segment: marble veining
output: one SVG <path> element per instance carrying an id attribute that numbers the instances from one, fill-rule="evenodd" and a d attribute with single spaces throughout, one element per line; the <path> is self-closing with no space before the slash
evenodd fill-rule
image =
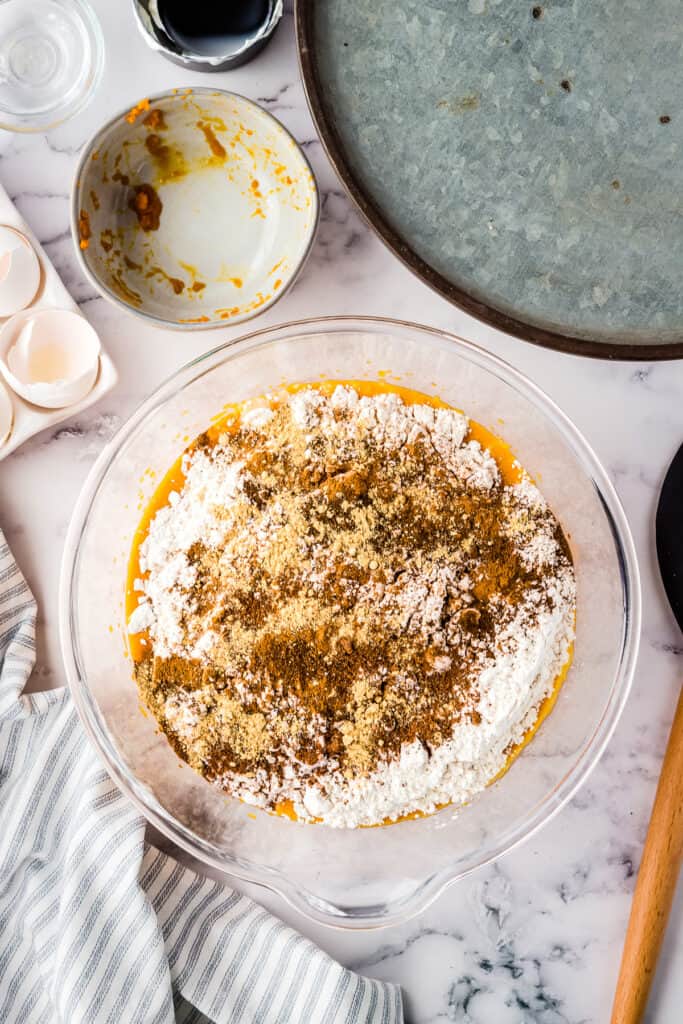
<path id="1" fill-rule="evenodd" d="M 666 465 L 683 438 L 683 363 L 631 364 L 594 362 L 540 350 L 479 324 L 435 296 L 386 251 L 349 204 L 316 139 L 299 80 L 290 8 L 270 46 L 248 67 L 213 76 L 210 82 L 264 102 L 306 146 L 322 191 L 323 217 L 316 244 L 302 276 L 281 302 L 253 322 L 254 328 L 307 316 L 346 313 L 395 316 L 449 329 L 507 358 L 544 388 L 577 424 L 600 455 L 621 495 L 634 533 L 643 575 L 644 628 L 639 667 L 628 705 L 604 757 L 577 796 L 542 831 L 505 858 L 453 886 L 419 917 L 387 930 L 347 934 L 311 924 L 272 894 L 246 885 L 244 889 L 351 967 L 403 985 L 408 1024 L 606 1024 L 634 880 L 674 703 L 683 677 L 683 640 L 666 603 L 654 556 L 653 513 Z M 80 277 L 68 232 L 68 191 L 80 146 L 103 121 L 142 96 L 168 87 L 206 84 L 206 77 L 175 67 L 150 51 L 135 31 L 129 7 L 94 0 L 107 40 L 107 68 L 96 98 L 81 116 L 44 137 L 0 136 L 0 178 L 43 243 L 70 290 L 99 331 L 120 372 L 120 385 L 94 408 L 34 438 L 0 465 L 0 522 L 40 604 L 38 664 L 30 687 L 39 690 L 62 682 L 57 623 L 57 585 L 63 540 L 75 499 L 98 452 L 140 401 L 169 374 L 202 351 L 250 329 L 250 325 L 185 336 L 147 326 L 107 303 Z M 683 999 L 683 894 L 678 893 L 647 1020 L 649 1024 L 676 1024 Z"/>

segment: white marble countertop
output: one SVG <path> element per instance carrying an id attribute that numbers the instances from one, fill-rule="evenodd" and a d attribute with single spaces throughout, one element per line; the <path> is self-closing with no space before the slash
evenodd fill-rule
<path id="1" fill-rule="evenodd" d="M 477 1024 L 603 1024 L 607 1021 L 634 880 L 668 728 L 683 673 L 683 642 L 664 598 L 654 558 L 653 519 L 656 497 L 667 463 L 683 437 L 683 363 L 635 364 L 598 362 L 547 352 L 485 327 L 438 298 L 387 252 L 352 208 L 326 159 L 311 124 L 298 73 L 290 10 L 271 45 L 247 67 L 212 77 L 211 84 L 246 94 L 274 112 L 305 146 L 322 191 L 322 221 L 311 259 L 293 290 L 253 324 L 261 326 L 313 315 L 354 313 L 395 316 L 449 329 L 505 357 L 545 389 L 584 432 L 608 468 L 625 505 L 636 540 L 643 575 L 644 631 L 637 677 L 626 711 L 603 759 L 577 797 L 540 834 L 496 864 L 454 886 L 423 914 L 400 927 L 365 933 L 342 933 L 311 924 L 269 893 L 253 888 L 251 893 L 350 967 L 403 985 L 407 1020 L 412 1024 L 449 1021 Z M 239 328 L 184 335 L 151 328 L 103 301 L 78 272 L 68 228 L 68 197 L 79 147 L 104 120 L 146 94 L 173 86 L 206 84 L 206 77 L 177 68 L 149 50 L 135 29 L 130 5 L 95 0 L 107 43 L 107 69 L 95 99 L 81 116 L 45 136 L 0 136 L 0 179 L 43 244 L 71 292 L 99 331 L 120 372 L 120 384 L 93 409 L 31 440 L 0 465 L 0 522 L 40 605 L 38 663 L 32 686 L 38 689 L 62 684 L 57 625 L 57 580 L 63 540 L 75 498 L 97 453 L 125 418 L 159 381 L 192 357 L 239 332 Z M 683 996 L 683 886 L 667 935 L 647 1021 L 668 1024 L 679 1020 Z"/>

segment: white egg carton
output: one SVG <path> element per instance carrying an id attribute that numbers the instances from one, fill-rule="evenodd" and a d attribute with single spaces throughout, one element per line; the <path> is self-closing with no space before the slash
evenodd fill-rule
<path id="1" fill-rule="evenodd" d="M 94 386 L 83 399 L 72 405 L 57 409 L 44 409 L 31 404 L 18 396 L 0 376 L 0 390 L 3 386 L 10 398 L 13 409 L 13 422 L 11 431 L 4 443 L 0 442 L 0 461 L 16 449 L 30 437 L 47 428 L 55 425 L 90 407 L 114 387 L 119 376 L 109 356 L 101 348 L 99 359 L 99 371 Z M 1 185 L 0 186 L 0 223 L 14 228 L 23 233 L 30 241 L 40 261 L 42 273 L 41 285 L 35 299 L 27 309 L 34 310 L 51 308 L 71 310 L 82 315 L 77 305 L 70 295 L 40 244 Z M 0 318 L 0 328 L 7 321 Z"/>

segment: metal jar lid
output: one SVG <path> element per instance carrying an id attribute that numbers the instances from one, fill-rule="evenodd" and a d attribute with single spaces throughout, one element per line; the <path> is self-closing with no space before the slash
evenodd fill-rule
<path id="1" fill-rule="evenodd" d="M 283 11 L 283 0 L 270 0 L 267 14 L 261 23 L 246 37 L 236 37 L 234 48 L 228 49 L 223 53 L 193 52 L 170 37 L 164 26 L 159 10 L 161 0 L 133 0 L 133 7 L 139 27 L 148 45 L 176 64 L 198 71 L 221 71 L 235 68 L 248 62 L 264 47 L 274 33 L 282 17 Z"/>

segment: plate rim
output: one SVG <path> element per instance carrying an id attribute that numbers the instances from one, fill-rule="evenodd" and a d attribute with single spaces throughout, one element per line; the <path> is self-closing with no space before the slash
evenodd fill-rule
<path id="1" fill-rule="evenodd" d="M 419 256 L 409 243 L 390 224 L 349 164 L 333 120 L 328 116 L 321 97 L 322 92 L 313 40 L 313 24 L 316 5 L 305 0 L 294 0 L 295 35 L 300 72 L 307 104 L 322 146 L 346 192 L 369 226 L 390 251 L 414 274 L 435 292 L 474 318 L 507 334 L 538 346 L 574 355 L 617 361 L 655 361 L 683 359 L 683 330 L 675 342 L 649 345 L 638 343 L 617 344 L 592 337 L 582 337 L 540 327 L 506 313 L 494 305 L 480 300 L 449 280 Z"/>

